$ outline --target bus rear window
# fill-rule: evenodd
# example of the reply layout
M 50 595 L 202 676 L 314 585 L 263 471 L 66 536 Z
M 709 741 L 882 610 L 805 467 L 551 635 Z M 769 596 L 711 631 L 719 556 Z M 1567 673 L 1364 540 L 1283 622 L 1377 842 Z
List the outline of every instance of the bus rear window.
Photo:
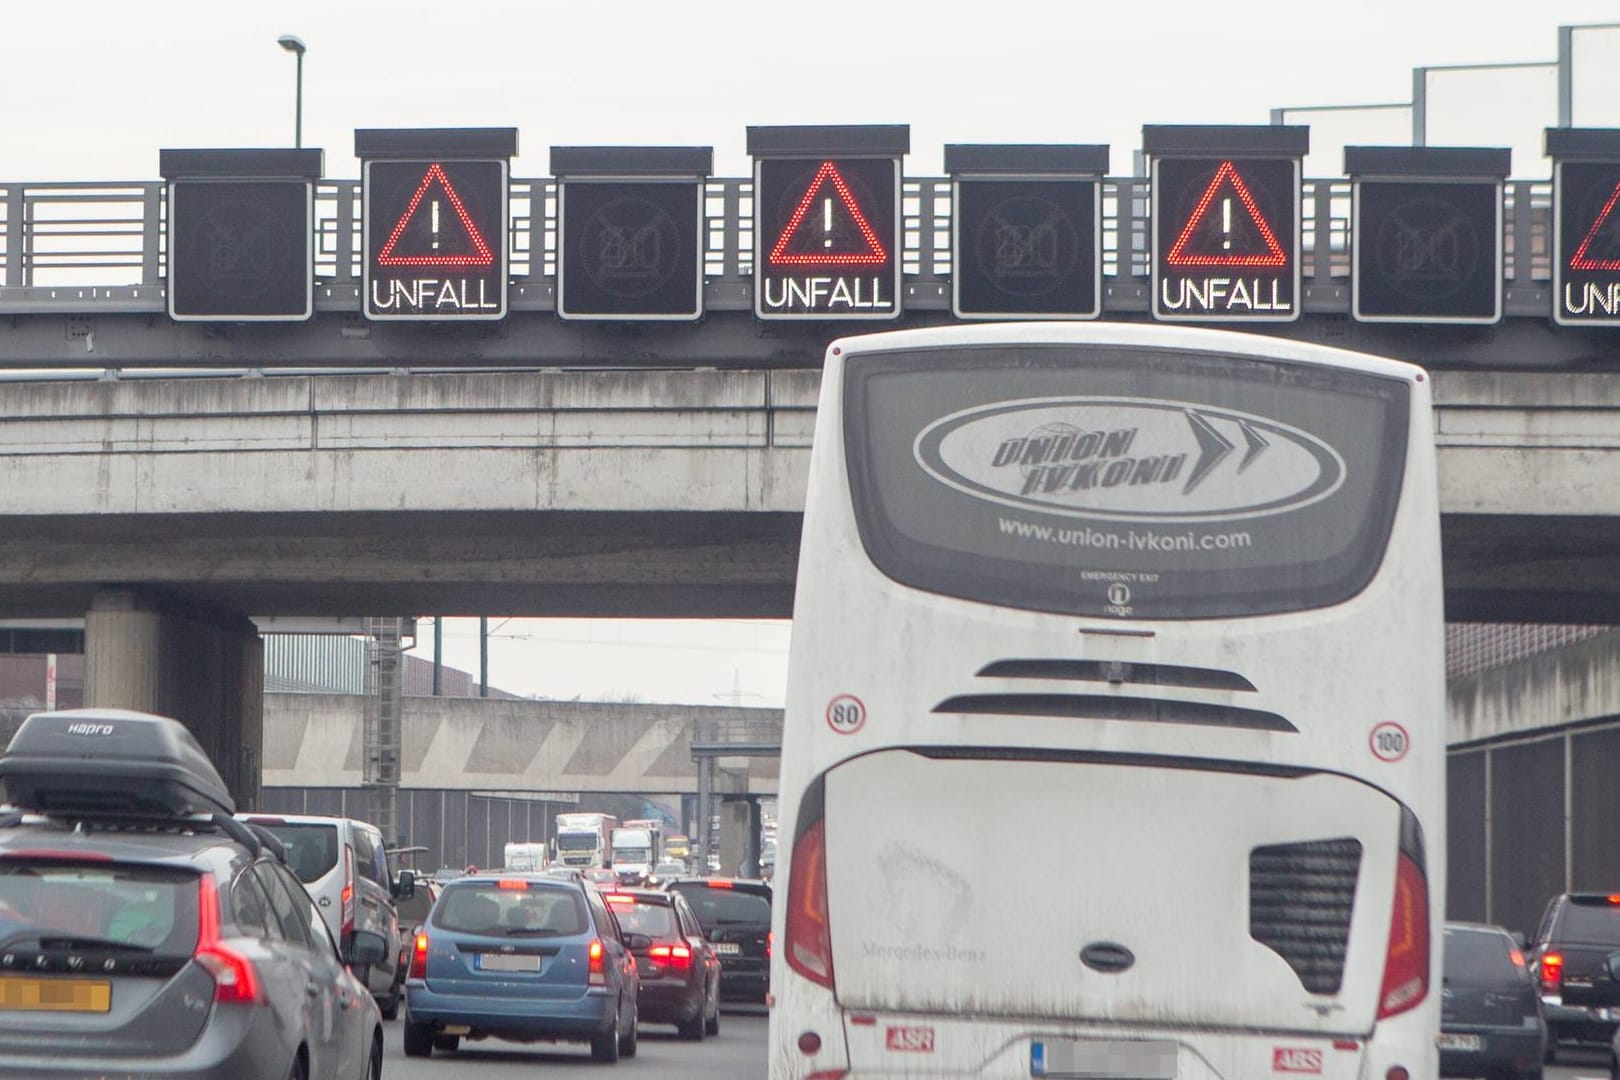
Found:
M 1055 345 L 1006 350 L 973 347 L 850 354 L 844 379 L 845 445 L 856 518 L 864 546 L 880 570 L 903 585 L 999 605 L 1077 615 L 1155 619 L 1254 615 L 1325 606 L 1354 596 L 1373 577 L 1386 548 L 1404 470 L 1410 400 L 1404 381 L 1297 363 L 1136 347 Z

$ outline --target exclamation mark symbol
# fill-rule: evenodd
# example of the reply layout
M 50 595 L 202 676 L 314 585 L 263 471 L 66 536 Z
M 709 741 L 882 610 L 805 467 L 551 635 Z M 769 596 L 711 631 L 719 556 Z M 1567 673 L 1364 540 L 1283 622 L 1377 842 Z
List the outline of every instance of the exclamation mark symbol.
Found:
M 1232 201 L 1230 197 L 1223 198 L 1222 217 L 1224 238 L 1223 243 L 1223 249 L 1230 250 L 1232 246 L 1231 234 L 1232 230 Z
M 832 221 L 833 210 L 832 199 L 828 196 L 824 201 L 824 213 L 823 217 L 824 231 L 824 248 L 830 249 L 832 245 L 831 231 L 833 226 Z
M 439 200 L 435 199 L 431 203 L 431 221 L 432 237 L 431 246 L 433 250 L 438 250 L 440 246 L 439 234 L 440 228 L 440 205 Z

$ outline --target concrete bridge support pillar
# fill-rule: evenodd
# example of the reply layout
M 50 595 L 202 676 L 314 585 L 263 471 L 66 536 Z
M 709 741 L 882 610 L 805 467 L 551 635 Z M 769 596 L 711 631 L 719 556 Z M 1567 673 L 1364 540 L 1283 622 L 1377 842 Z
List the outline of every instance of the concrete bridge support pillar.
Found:
M 88 707 L 125 708 L 160 714 L 180 720 L 194 733 L 227 784 L 240 809 L 256 809 L 260 782 L 263 739 L 263 645 L 256 628 L 244 615 L 186 607 L 152 593 L 110 587 L 99 591 L 86 618 L 84 700 Z
M 758 857 L 761 829 L 760 804 L 757 797 L 743 796 L 724 801 L 721 816 L 719 850 L 721 861 L 721 874 L 748 877 L 759 877 Z

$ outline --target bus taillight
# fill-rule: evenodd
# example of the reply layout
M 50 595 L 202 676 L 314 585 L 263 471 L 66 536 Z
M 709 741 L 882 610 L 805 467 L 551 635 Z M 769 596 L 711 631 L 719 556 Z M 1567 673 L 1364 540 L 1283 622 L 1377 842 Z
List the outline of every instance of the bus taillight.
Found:
M 825 872 L 825 820 L 818 819 L 796 838 L 792 854 L 785 932 L 785 953 L 789 966 L 804 977 L 829 989 L 833 989 L 834 981 Z
M 1396 869 L 1395 893 L 1377 1018 L 1382 1019 L 1407 1011 L 1426 999 L 1430 975 L 1430 913 L 1421 834 L 1415 816 L 1403 809 L 1400 849 Z

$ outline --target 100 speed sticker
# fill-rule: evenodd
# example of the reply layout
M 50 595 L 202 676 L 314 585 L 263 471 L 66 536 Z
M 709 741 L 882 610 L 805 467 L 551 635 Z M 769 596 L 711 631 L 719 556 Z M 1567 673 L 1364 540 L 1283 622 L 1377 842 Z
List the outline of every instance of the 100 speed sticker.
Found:
M 1410 748 L 1410 736 L 1404 727 L 1398 723 L 1386 721 L 1378 724 L 1372 730 L 1369 737 L 1370 748 L 1375 757 L 1384 762 L 1389 763 L 1397 762 L 1404 758 Z

